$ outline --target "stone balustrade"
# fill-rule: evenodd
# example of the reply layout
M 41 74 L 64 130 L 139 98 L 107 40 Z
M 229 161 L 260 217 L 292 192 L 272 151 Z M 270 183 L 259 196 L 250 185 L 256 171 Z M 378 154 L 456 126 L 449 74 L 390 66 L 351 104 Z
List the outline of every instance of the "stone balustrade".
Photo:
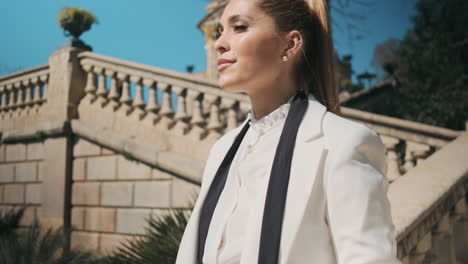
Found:
M 342 107 L 342 116 L 361 123 L 369 127 L 378 133 L 386 147 L 388 168 L 387 173 L 387 177 L 391 183 L 402 175 L 406 173 L 443 146 L 463 133 L 463 131 L 456 131 L 444 128 L 432 126 L 416 122 L 394 118 L 362 111 L 345 107 Z
M 403 177 L 396 179 L 389 187 L 388 194 L 391 205 L 393 219 L 396 229 L 398 244 L 398 256 L 405 264 L 434 263 L 468 263 L 468 213 L 467 209 L 468 191 L 468 133 L 465 133 L 443 147 L 409 172 Z
M 217 138 L 227 131 L 236 127 L 243 119 L 244 115 L 238 113 L 239 104 L 246 108 L 248 104 L 248 98 L 244 95 L 229 93 L 220 90 L 215 82 L 185 74 L 131 62 L 121 60 L 89 52 L 84 52 L 79 55 L 82 65 L 87 74 L 86 95 L 84 99 L 87 104 L 97 104 L 103 107 L 108 107 L 115 111 L 122 112 L 126 115 L 133 115 L 137 119 L 152 124 L 161 123 L 166 129 L 174 129 L 176 133 L 184 135 L 191 134 L 200 139 L 209 138 Z
M 4 76 L 0 78 L 0 131 L 3 130 L 15 129 L 19 127 L 24 127 L 25 124 L 30 124 L 36 120 L 41 113 L 42 106 L 47 101 L 46 94 L 49 76 L 49 65 L 43 65 L 31 69 Z

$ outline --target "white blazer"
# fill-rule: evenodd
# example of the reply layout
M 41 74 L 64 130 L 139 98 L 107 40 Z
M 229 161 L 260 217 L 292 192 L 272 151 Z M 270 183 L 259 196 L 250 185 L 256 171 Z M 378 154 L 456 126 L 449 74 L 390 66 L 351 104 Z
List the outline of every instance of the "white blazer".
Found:
M 386 172 L 385 149 L 378 135 L 364 125 L 345 119 L 330 112 L 310 94 L 308 108 L 299 128 L 293 158 L 284 215 L 279 257 L 281 264 L 309 263 L 326 264 L 352 264 L 401 263 L 396 257 L 396 245 L 389 201 L 386 194 L 388 183 L 385 177 Z M 219 166 L 240 130 L 241 126 L 222 136 L 212 147 L 205 168 L 200 193 L 186 228 L 178 252 L 176 264 L 197 264 L 198 227 L 201 208 L 212 181 Z M 241 264 L 253 264 L 258 262 L 259 241 L 267 186 L 264 186 L 259 199 L 253 202 L 254 209 L 250 217 L 246 221 L 247 235 L 242 251 Z M 219 241 L 207 241 L 206 243 L 219 243 Z

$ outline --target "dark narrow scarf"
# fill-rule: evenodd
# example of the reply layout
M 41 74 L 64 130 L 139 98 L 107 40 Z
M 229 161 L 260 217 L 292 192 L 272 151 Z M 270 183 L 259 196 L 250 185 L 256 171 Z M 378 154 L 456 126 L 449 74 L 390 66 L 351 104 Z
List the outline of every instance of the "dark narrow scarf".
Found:
M 305 113 L 308 105 L 308 97 L 302 92 L 296 95 L 293 100 L 284 125 L 276 151 L 270 176 L 264 210 L 259 251 L 258 264 L 274 264 L 278 263 L 279 250 L 284 212 L 290 173 L 292 159 L 298 128 Z M 249 127 L 248 121 L 235 140 L 217 171 L 206 197 L 201 210 L 199 225 L 198 250 L 198 264 L 202 264 L 202 261 L 207 234 L 212 217 L 220 196 L 224 188 L 231 164 L 238 149 Z

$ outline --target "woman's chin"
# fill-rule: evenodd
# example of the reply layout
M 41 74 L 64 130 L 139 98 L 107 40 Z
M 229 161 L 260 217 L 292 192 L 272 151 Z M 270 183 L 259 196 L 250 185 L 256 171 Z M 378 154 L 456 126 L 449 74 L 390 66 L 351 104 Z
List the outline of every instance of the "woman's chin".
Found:
M 219 86 L 225 91 L 230 92 L 241 92 L 239 87 L 238 82 L 230 78 L 225 78 L 228 76 L 220 76 L 218 82 Z

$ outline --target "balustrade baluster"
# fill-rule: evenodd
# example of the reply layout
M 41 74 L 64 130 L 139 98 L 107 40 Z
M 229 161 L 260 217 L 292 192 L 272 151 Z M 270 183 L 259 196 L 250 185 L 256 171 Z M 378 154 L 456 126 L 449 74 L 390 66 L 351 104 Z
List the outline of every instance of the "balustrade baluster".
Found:
M 450 213 L 446 213 L 441 219 L 434 230 L 432 235 L 433 245 L 431 252 L 432 252 L 435 258 L 430 262 L 436 264 L 455 263 L 455 258 L 454 249 L 451 238 L 453 229 L 453 225 L 452 220 Z
M 225 108 L 227 109 L 226 118 L 226 132 L 227 132 L 237 127 L 238 124 L 237 119 L 237 114 L 236 109 L 237 101 L 232 99 L 224 98 L 222 98 L 222 102 L 221 105 Z
M 430 250 L 432 246 L 432 235 L 430 231 L 429 233 L 424 236 L 422 240 L 419 241 L 416 247 L 411 253 L 409 257 L 409 263 L 414 264 L 424 264 L 427 256 L 427 254 Z
M 406 142 L 405 159 L 404 167 L 405 171 L 406 172 L 407 172 L 414 167 L 420 162 L 425 159 L 428 155 L 427 155 L 430 151 L 430 146 L 417 143 L 413 142 Z
M 41 101 L 42 103 L 46 102 L 47 98 L 46 99 L 47 95 L 48 80 L 49 76 L 47 75 L 42 75 L 40 78 L 41 83 L 42 81 L 43 87 L 43 92 L 40 97 L 41 97 Z
M 460 263 L 468 263 L 468 220 L 466 200 L 463 198 L 456 203 L 454 210 L 454 216 L 453 239 L 453 243 L 456 256 Z
M 169 84 L 158 82 L 158 88 L 162 90 L 163 92 L 163 99 L 162 106 L 160 112 L 161 120 L 160 118 L 159 124 L 161 125 L 165 128 L 170 128 L 174 123 L 173 119 L 172 118 L 174 114 L 173 108 L 171 100 L 171 85 Z
M 176 123 L 174 129 L 177 134 L 182 135 L 186 134 L 188 130 L 189 126 L 187 122 L 188 117 L 186 107 L 186 89 L 181 87 L 175 86 L 172 87 L 172 88 L 174 92 L 177 96 L 177 112 L 176 112 L 174 117 L 176 121 Z
M 99 67 L 94 67 L 94 70 L 95 72 L 98 76 L 98 88 L 96 93 L 97 93 L 98 98 L 98 102 L 100 106 L 104 106 L 108 101 L 107 97 L 106 82 L 106 76 L 104 72 L 104 69 Z
M 25 89 L 25 104 L 26 106 L 30 106 L 34 104 L 33 99 L 33 93 L 34 85 L 33 81 L 35 80 L 29 80 L 28 84 Z
M 157 92 L 156 83 L 154 80 L 150 79 L 145 79 L 144 78 L 143 83 L 149 89 L 148 98 L 148 102 L 145 109 L 147 113 L 147 116 L 145 117 L 145 121 L 152 125 L 159 119 L 159 115 L 157 113 L 159 109 L 159 106 L 157 102 Z
M 145 113 L 144 109 L 145 103 L 143 99 L 143 89 L 142 78 L 138 76 L 131 76 L 130 78 L 131 82 L 135 83 L 136 87 L 136 91 L 134 100 L 133 101 L 133 109 L 132 115 L 136 115 L 134 116 L 139 120 L 140 120 L 144 117 Z
M 96 89 L 97 91 L 96 84 L 96 76 L 94 72 L 94 68 L 92 65 L 86 64 L 82 67 L 87 73 L 87 80 L 85 90 L 86 95 L 85 96 L 84 100 L 88 103 L 90 104 L 94 102 L 96 98 Z
M 39 82 L 39 77 L 36 77 L 31 79 L 31 84 L 29 88 L 29 91 L 27 101 L 29 101 L 29 105 L 34 106 L 36 103 L 36 97 L 38 95 L 34 93 L 38 92 L 36 90 L 36 88 Z
M 31 81 L 28 79 L 26 79 L 21 81 L 21 91 L 22 97 L 21 95 L 22 101 L 21 106 L 23 107 L 28 105 L 28 94 L 29 86 L 31 85 Z
M 14 84 L 14 85 L 16 89 L 16 102 L 15 106 L 17 107 L 21 107 L 24 103 L 23 94 L 23 90 L 22 85 L 20 81 L 19 81 Z
M 13 84 L 8 84 L 6 87 L 8 94 L 8 100 L 6 105 L 7 109 L 11 109 L 13 107 L 14 103 L 14 89 Z
M 206 135 L 207 131 L 204 127 L 205 123 L 205 120 L 202 113 L 202 107 L 201 103 L 203 99 L 203 94 L 197 91 L 191 90 L 189 90 L 187 96 L 188 101 L 190 101 L 193 106 L 192 115 L 190 122 L 192 129 L 191 127 L 190 135 L 197 140 L 201 139 Z
M 107 77 L 111 78 L 110 90 L 108 95 L 109 103 L 109 104 L 112 109 L 112 111 L 114 111 L 118 108 L 120 104 L 119 100 L 120 94 L 118 88 L 118 83 L 116 75 L 116 72 L 112 70 L 106 69 L 105 73 Z
M 0 89 L 1 100 L 0 105 L 0 111 L 4 111 L 5 110 L 7 105 L 6 106 L 7 100 L 7 92 L 5 84 L 4 86 L 1 86 Z
M 211 139 L 218 139 L 221 135 L 220 131 L 223 126 L 223 125 L 220 120 L 220 107 L 219 109 L 220 101 L 220 97 L 218 96 L 210 95 L 206 94 L 205 97 L 210 106 L 209 119 L 208 126 L 207 124 L 208 133 L 208 137 Z
M 399 167 L 399 156 L 397 148 L 398 143 L 399 145 L 399 140 L 396 138 L 391 137 L 382 135 L 380 135 L 381 139 L 384 144 L 386 149 L 387 169 L 387 178 L 391 183 L 395 180 L 401 175 Z
M 126 115 L 132 110 L 132 108 L 131 104 L 132 100 L 130 94 L 130 86 L 127 74 L 121 73 L 120 72 L 116 75 L 122 84 L 122 94 L 120 98 L 121 107 Z

